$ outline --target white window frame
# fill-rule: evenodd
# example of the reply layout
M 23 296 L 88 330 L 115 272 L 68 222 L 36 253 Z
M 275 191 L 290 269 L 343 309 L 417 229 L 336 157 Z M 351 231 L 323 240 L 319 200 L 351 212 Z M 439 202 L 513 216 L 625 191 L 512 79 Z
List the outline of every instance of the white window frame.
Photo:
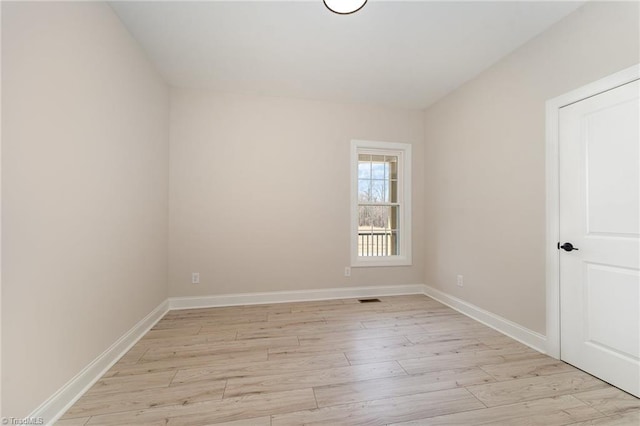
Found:
M 350 230 L 351 252 L 351 267 L 412 266 L 412 257 L 411 253 L 412 245 L 411 238 L 412 234 L 411 215 L 411 144 L 402 143 L 358 140 L 351 140 L 351 165 L 351 225 Z M 398 202 L 400 206 L 399 249 L 399 255 L 389 256 L 358 256 L 358 157 L 362 150 L 369 154 L 384 155 L 394 155 L 399 157 L 398 184 Z

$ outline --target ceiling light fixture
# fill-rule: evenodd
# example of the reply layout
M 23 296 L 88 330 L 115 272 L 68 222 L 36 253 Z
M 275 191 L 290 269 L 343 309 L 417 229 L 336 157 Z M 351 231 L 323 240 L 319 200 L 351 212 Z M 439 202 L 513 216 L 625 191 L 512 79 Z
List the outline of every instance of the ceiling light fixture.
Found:
M 363 8 L 367 1 L 368 0 L 323 0 L 326 7 L 331 11 L 337 14 L 346 15 L 354 13 Z

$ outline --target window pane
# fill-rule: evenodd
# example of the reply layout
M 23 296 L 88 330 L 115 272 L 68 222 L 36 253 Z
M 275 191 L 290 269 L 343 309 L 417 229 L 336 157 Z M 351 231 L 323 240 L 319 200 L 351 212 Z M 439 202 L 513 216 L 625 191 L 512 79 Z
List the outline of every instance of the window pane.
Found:
M 385 202 L 385 180 L 371 180 L 371 197 L 370 201 L 374 202 L 379 203 Z
M 359 206 L 359 228 L 366 227 L 367 231 L 388 230 L 395 230 L 399 229 L 399 206 L 377 206 Z
M 358 231 L 366 231 L 371 232 L 372 230 L 374 214 L 372 210 L 376 207 L 368 206 L 359 206 Z
M 359 231 L 358 236 L 358 256 L 395 256 L 399 255 L 399 248 L 398 231 L 379 230 L 375 230 L 372 232 Z
M 383 161 L 379 161 L 381 162 L 372 162 L 372 178 L 375 179 L 385 179 L 385 174 L 386 164 L 388 164 Z
M 398 236 L 399 216 L 399 206 L 359 206 L 358 237 L 358 256 L 394 256 L 399 254 Z
M 372 192 L 371 185 L 371 180 L 367 179 L 358 179 L 358 202 L 371 202 L 372 200 L 371 196 Z
M 389 211 L 390 207 L 386 206 L 370 206 L 371 218 L 371 223 L 374 231 L 388 229 L 389 227 Z
M 358 233 L 358 256 L 368 256 L 372 255 L 372 249 L 371 245 L 372 237 L 372 221 L 373 215 L 371 206 L 359 206 Z
M 373 252 L 373 247 L 372 243 L 373 237 L 371 232 L 359 231 L 358 234 L 358 256 L 370 256 L 374 255 Z
M 367 178 L 367 179 L 371 177 L 371 163 L 368 161 L 359 161 L 358 164 L 358 178 Z M 362 157 L 362 155 L 359 156 Z
M 358 234 L 358 256 L 389 256 L 391 248 L 390 245 L 390 232 L 380 231 L 367 232 L 361 231 Z

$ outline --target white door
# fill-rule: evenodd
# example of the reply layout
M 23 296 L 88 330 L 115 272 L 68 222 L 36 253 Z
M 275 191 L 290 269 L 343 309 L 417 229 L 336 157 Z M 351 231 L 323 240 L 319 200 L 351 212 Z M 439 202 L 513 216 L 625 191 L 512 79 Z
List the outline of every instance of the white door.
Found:
M 635 81 L 562 108 L 559 115 L 560 212 L 560 257 L 561 359 L 610 383 L 636 396 L 640 396 L 640 144 L 640 81 Z M 567 242 L 577 248 L 573 251 Z

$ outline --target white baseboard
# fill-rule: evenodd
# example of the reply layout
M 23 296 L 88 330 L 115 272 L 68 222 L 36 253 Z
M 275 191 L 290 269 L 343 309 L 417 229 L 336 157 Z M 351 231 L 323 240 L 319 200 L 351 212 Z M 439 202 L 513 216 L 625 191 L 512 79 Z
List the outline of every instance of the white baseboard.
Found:
M 169 297 L 169 306 L 171 310 L 229 306 L 309 301 L 347 298 L 370 297 L 416 294 L 424 294 L 424 284 L 408 284 L 404 285 L 374 286 L 368 287 L 348 287 L 324 289 L 251 293 L 230 294 L 188 297 Z
M 101 377 L 144 335 L 168 312 L 169 305 L 166 299 L 150 313 L 136 324 L 126 333 L 87 366 L 29 415 L 30 418 L 42 418 L 47 425 L 52 425 Z
M 455 297 L 429 286 L 424 285 L 424 294 L 456 310 L 461 313 L 474 319 L 538 351 L 542 353 L 546 353 L 547 340 L 545 336 L 533 331 L 502 317 L 492 313 L 472 304 Z

